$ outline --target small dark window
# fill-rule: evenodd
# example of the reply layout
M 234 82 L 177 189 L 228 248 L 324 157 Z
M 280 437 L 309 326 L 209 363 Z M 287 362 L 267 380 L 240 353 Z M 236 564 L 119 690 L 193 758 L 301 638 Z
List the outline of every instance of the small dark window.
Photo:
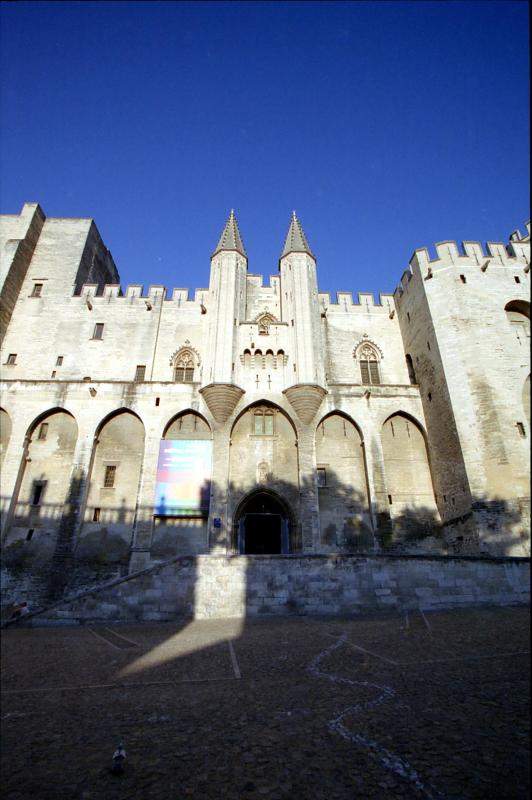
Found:
M 116 469 L 116 465 L 108 465 L 105 469 L 104 484 L 104 488 L 113 488 L 115 484 Z
M 468 283 L 467 282 L 465 275 L 461 274 L 460 277 L 461 282 L 464 284 Z
M 518 276 L 514 276 L 515 283 L 520 284 L 521 280 L 520 282 L 520 277 Z
M 519 434 L 521 438 L 526 438 L 526 433 L 524 425 L 522 422 L 517 422 L 516 425 Z
M 101 510 L 99 507 L 95 507 L 93 511 L 93 517 L 92 521 L 95 522 L 99 522 L 100 520 L 100 516 Z
M 54 371 L 56 370 L 52 371 L 51 376 L 52 379 L 56 377 L 56 371 Z
M 43 423 L 39 426 L 38 435 L 38 440 L 44 440 L 47 438 L 48 428 L 49 427 L 48 423 Z
M 56 366 L 61 366 L 63 363 L 63 356 L 58 356 L 56 362 Z
M 392 505 L 393 501 L 392 496 L 391 494 L 388 494 L 388 499 L 389 505 Z
M 431 349 L 430 344 L 430 342 L 427 342 L 427 348 L 430 352 Z
M 42 293 L 43 285 L 42 283 L 35 283 L 32 290 L 31 297 L 41 297 Z
M 417 384 L 416 376 L 411 356 L 408 354 L 406 354 L 406 361 L 410 383 L 410 384 L 415 385 Z
M 40 505 L 44 489 L 44 483 L 40 482 L 34 483 L 32 496 L 31 505 L 36 506 Z
M 317 483 L 318 487 L 325 487 L 327 484 L 326 468 L 317 468 Z
M 103 323 L 96 323 L 94 329 L 92 338 L 95 340 L 101 340 L 103 339 L 103 335 L 104 325 Z
M 410 314 L 411 313 L 407 312 L 407 319 L 409 323 L 410 321 Z
M 26 536 L 26 541 L 30 541 L 32 538 L 34 533 L 34 529 L 29 529 Z
M 155 399 L 155 406 L 159 406 L 160 404 L 160 398 L 158 397 L 156 398 Z
M 8 365 L 12 365 L 16 364 L 16 360 L 17 354 L 9 354 L 6 363 Z
M 144 365 L 137 365 L 135 375 L 135 382 L 142 382 L 145 380 L 146 366 Z
M 428 394 L 428 399 L 430 403 L 432 400 L 432 395 L 429 391 Z

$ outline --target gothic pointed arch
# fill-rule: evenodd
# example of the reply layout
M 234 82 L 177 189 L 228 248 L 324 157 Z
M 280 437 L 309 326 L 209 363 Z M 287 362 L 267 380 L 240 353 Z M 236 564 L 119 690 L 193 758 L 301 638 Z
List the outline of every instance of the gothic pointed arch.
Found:
M 195 348 L 191 346 L 189 341 L 187 340 L 184 345 L 174 352 L 170 359 L 170 365 L 173 369 L 173 378 L 175 382 L 182 383 L 190 383 L 199 380 L 199 368 L 201 364 L 201 359 L 199 353 Z
M 356 344 L 353 351 L 354 360 L 358 362 L 360 373 L 360 379 L 362 384 L 367 385 L 377 385 L 381 383 L 380 362 L 383 357 L 382 351 L 374 341 L 370 340 L 366 333 Z
M 259 335 L 269 335 L 269 330 L 271 325 L 277 323 L 278 319 L 272 314 L 268 310 L 262 312 L 256 317 L 254 321 L 258 326 L 258 331 Z

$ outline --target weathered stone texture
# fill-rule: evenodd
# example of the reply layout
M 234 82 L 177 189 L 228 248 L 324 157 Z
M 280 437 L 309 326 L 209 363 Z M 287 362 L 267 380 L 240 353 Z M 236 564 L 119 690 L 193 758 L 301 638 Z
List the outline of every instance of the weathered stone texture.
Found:
M 381 295 L 377 305 L 371 295 L 339 292 L 336 301 L 318 291 L 316 261 L 295 217 L 279 267 L 268 286 L 250 272 L 241 238 L 233 248 L 218 247 L 212 258 L 209 285 L 190 298 L 187 289 L 129 286 L 122 292 L 114 262 L 91 219 L 46 219 L 38 205 L 28 203 L 20 214 L 1 218 L 2 324 L 6 329 L 2 351 L 1 418 L 3 539 L 8 597 L 17 585 L 39 597 L 48 581 L 58 593 L 181 555 L 226 555 L 238 551 L 249 498 L 261 496 L 273 517 L 283 517 L 275 553 L 381 553 L 529 555 L 529 235 L 513 234 L 510 245 L 490 244 L 487 254 L 477 243 L 464 243 L 464 256 L 452 241 L 437 245 L 437 260 L 418 250 L 394 295 Z M 209 511 L 194 517 L 165 518 L 154 507 L 159 444 L 162 438 L 212 439 L 213 454 Z M 252 603 L 259 608 L 270 607 L 269 594 L 256 585 Z M 201 593 L 216 610 L 205 566 Z M 117 466 L 114 486 L 103 486 L 106 466 Z M 255 414 L 261 411 L 273 418 L 255 430 Z M 32 504 L 35 481 L 45 484 L 45 492 Z M 49 439 L 38 439 L 42 423 L 48 425 Z M 325 470 L 325 485 L 318 485 L 318 470 Z M 311 570 L 304 579 L 320 583 Z

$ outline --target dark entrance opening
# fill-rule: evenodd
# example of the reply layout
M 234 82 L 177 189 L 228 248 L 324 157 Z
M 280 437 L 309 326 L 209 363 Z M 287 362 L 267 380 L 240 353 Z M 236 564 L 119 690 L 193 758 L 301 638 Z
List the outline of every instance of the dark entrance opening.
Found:
M 287 512 L 283 504 L 274 496 L 267 492 L 257 492 L 250 496 L 242 505 L 239 511 L 236 523 L 237 549 L 240 554 L 256 555 L 265 554 L 280 554 L 289 552 L 289 520 Z

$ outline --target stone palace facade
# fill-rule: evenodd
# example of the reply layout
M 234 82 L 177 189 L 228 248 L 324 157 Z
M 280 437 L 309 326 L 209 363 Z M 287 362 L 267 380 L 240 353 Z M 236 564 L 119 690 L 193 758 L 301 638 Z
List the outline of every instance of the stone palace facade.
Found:
M 339 291 L 335 299 L 319 291 L 315 257 L 295 213 L 292 217 L 277 272 L 264 286 L 262 276 L 248 272 L 248 258 L 232 211 L 212 256 L 209 287 L 190 295 L 186 289 L 130 285 L 123 292 L 114 262 L 91 219 L 46 218 L 38 204 L 25 204 L 20 214 L 1 217 L 1 481 L 3 568 L 8 587 L 68 584 L 75 574 L 80 585 L 134 571 L 179 555 L 220 554 L 315 554 L 376 553 L 523 556 L 530 555 L 529 500 L 529 295 L 530 233 L 513 232 L 508 243 L 437 243 L 433 258 L 425 248 L 416 250 L 394 294 L 374 296 Z

